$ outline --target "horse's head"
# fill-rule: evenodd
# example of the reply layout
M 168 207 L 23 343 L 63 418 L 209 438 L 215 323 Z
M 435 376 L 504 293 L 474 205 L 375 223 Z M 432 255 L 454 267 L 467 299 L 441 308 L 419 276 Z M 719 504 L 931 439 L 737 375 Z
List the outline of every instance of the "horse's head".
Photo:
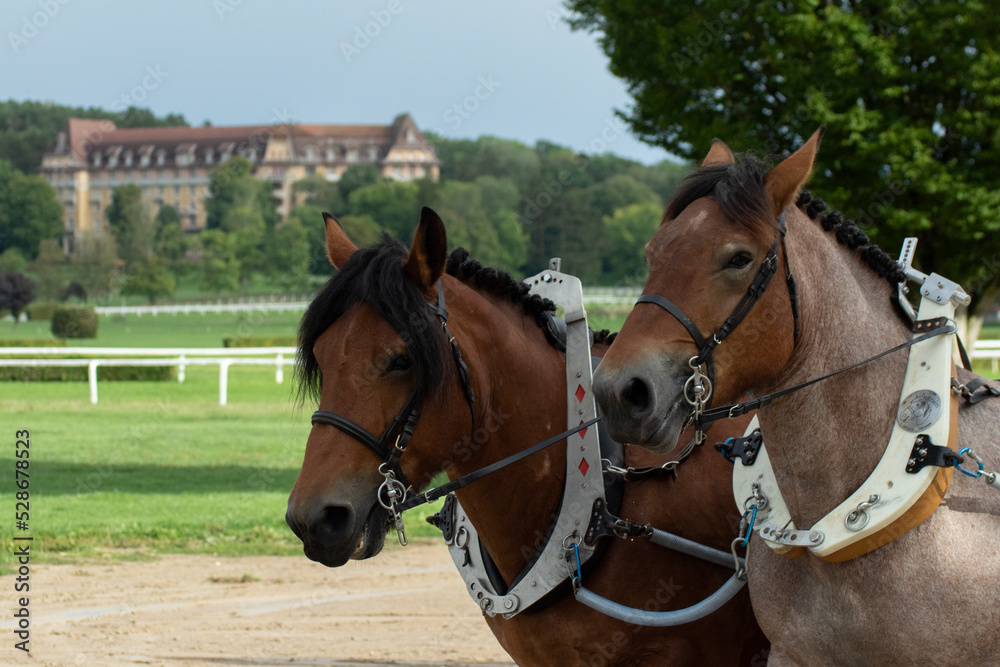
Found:
M 309 436 L 302 468 L 289 497 L 286 522 L 303 541 L 306 556 L 329 566 L 341 566 L 349 559 L 363 559 L 378 554 L 382 548 L 391 517 L 379 501 L 378 489 L 385 479 L 378 469 L 395 445 L 405 447 L 411 429 L 414 441 L 432 435 L 451 441 L 468 432 L 471 419 L 458 382 L 442 383 L 449 354 L 440 320 L 429 301 L 437 301 L 437 285 L 447 265 L 447 244 L 443 223 L 432 210 L 424 208 L 411 251 L 391 239 L 358 251 L 334 218 L 325 213 L 327 250 L 331 263 L 339 269 L 304 314 L 299 335 L 299 376 L 306 393 L 319 396 L 320 413 L 334 417 L 316 418 Z M 393 463 L 410 481 L 426 481 L 432 472 L 419 451 L 410 451 Z
M 594 391 L 612 436 L 619 441 L 633 443 L 662 454 L 673 448 L 693 408 L 685 396 L 685 387 L 696 365 L 713 376 L 713 403 L 732 402 L 741 394 L 774 379 L 793 351 L 795 320 L 789 293 L 779 220 L 785 210 L 794 211 L 794 199 L 810 174 L 822 132 L 822 127 L 805 145 L 769 172 L 763 162 L 746 155 L 738 161 L 726 145 L 717 139 L 699 169 L 689 176 L 666 208 L 660 227 L 645 249 L 650 273 L 643 294 L 663 296 L 664 301 L 637 304 L 595 374 Z M 775 282 L 747 304 L 748 294 L 771 274 Z M 729 330 L 739 312 L 744 317 Z M 694 398 L 690 384 L 686 395 Z M 697 333 L 704 341 L 695 343 Z

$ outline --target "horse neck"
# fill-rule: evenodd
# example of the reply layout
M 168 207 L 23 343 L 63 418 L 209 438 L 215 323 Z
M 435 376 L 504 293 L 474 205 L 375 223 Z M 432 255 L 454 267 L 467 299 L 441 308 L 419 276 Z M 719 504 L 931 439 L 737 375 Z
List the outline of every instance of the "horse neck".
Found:
M 856 490 L 873 470 L 884 450 L 892 429 L 906 364 L 906 352 L 900 352 L 779 399 L 759 413 L 766 444 L 783 496 L 799 527 L 811 526 Z M 851 365 L 906 341 L 907 332 L 890 301 L 890 286 L 863 262 L 858 254 L 839 244 L 834 237 L 796 209 L 789 219 L 787 242 L 789 262 L 798 285 L 801 333 L 790 362 L 771 386 L 760 388 L 764 393 L 791 386 Z
M 452 331 L 460 343 L 472 377 L 479 411 L 478 427 L 446 470 L 451 480 L 504 458 L 566 429 L 565 357 L 548 343 L 543 333 L 518 305 L 499 302 L 474 292 L 463 296 L 472 302 L 467 304 L 449 298 L 449 308 L 453 308 Z M 511 582 L 544 542 L 546 530 L 556 516 L 565 480 L 565 449 L 558 444 L 495 473 L 457 492 L 459 501 L 506 581 Z

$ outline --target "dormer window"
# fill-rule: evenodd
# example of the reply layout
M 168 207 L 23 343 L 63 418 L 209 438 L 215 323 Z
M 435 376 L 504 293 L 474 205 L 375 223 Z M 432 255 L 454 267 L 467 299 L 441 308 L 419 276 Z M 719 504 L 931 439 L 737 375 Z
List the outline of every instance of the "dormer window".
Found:
M 356 162 L 358 158 L 358 151 L 355 149 L 348 149 L 346 153 L 346 158 L 347 162 Z
M 326 162 L 334 162 L 336 158 L 335 150 L 331 144 L 326 150 Z
M 131 167 L 133 163 L 133 155 L 132 151 L 126 151 L 123 156 L 125 166 Z
M 317 161 L 318 157 L 316 148 L 313 146 L 306 146 L 304 150 L 304 154 L 305 160 L 309 162 L 313 162 Z
M 409 143 L 414 143 L 415 141 L 415 133 L 412 128 L 411 129 L 407 129 L 406 134 L 406 141 Z
M 378 156 L 378 150 L 375 148 L 370 148 L 369 151 L 369 160 L 373 162 L 377 160 Z
M 213 164 L 214 152 L 213 148 L 210 147 L 205 149 L 204 158 L 206 164 Z
M 161 166 L 165 164 L 165 158 L 166 154 L 164 149 L 158 149 L 156 152 L 156 164 Z
M 98 167 L 102 166 L 102 156 L 100 152 L 95 152 L 93 155 L 93 166 Z

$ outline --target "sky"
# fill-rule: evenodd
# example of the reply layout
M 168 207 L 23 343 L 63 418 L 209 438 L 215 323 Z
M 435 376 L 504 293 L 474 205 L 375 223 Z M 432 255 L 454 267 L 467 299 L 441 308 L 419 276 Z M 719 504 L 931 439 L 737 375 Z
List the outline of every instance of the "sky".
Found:
M 182 113 L 190 124 L 241 125 L 276 122 L 389 124 L 398 113 L 409 111 L 420 127 L 454 138 L 472 138 L 486 134 L 533 143 L 541 138 L 588 153 L 608 151 L 650 164 L 671 157 L 663 149 L 651 147 L 630 136 L 614 111 L 631 105 L 625 83 L 611 75 L 595 34 L 571 32 L 563 19 L 567 13 L 558 0 L 436 0 L 319 1 L 315 0 L 102 0 L 5 0 L 0 16 L 0 99 L 29 99 L 120 110 L 132 103 L 160 114 Z

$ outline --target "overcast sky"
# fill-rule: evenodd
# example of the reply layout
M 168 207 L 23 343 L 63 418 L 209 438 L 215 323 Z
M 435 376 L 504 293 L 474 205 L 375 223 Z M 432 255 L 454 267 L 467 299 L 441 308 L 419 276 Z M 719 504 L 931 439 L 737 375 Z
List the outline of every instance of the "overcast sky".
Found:
M 487 134 L 533 143 L 542 138 L 586 152 L 609 151 L 651 164 L 669 156 L 663 150 L 645 145 L 625 133 L 613 110 L 630 105 L 625 85 L 610 74 L 594 35 L 569 32 L 559 0 L 514 0 L 479 2 L 470 0 L 278 1 L 272 0 L 102 0 L 5 0 L 0 15 L 0 99 L 55 101 L 62 104 L 121 108 L 130 103 L 151 108 L 158 114 L 180 112 L 194 125 L 207 119 L 216 125 L 257 124 L 285 117 L 297 122 L 387 124 L 400 112 L 409 111 L 421 128 L 435 130 L 448 137 L 472 137 Z

